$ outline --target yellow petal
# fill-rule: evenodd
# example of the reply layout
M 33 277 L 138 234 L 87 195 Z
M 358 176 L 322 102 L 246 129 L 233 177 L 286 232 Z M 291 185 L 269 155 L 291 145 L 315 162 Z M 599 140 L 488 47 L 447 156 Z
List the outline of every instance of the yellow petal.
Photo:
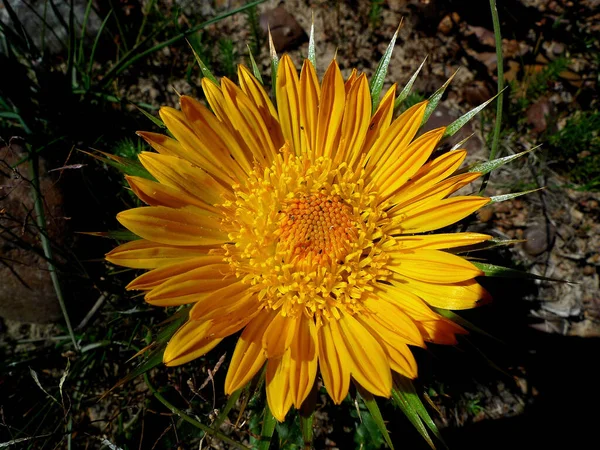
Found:
M 408 146 L 405 151 L 396 151 L 393 158 L 384 170 L 376 171 L 374 175 L 373 180 L 382 199 L 386 199 L 391 196 L 402 187 L 411 177 L 417 173 L 430 156 L 440 140 L 445 130 L 445 126 L 428 132 L 419 137 Z
M 402 250 L 415 249 L 428 249 L 432 250 L 439 249 L 446 249 L 474 245 L 493 238 L 492 236 L 484 234 L 468 232 L 462 233 L 443 233 L 427 235 L 403 236 L 399 236 L 395 238 L 396 243 L 398 248 Z
M 407 110 L 394 121 L 380 136 L 374 143 L 367 154 L 366 174 L 371 176 L 371 179 L 377 179 L 380 174 L 387 168 L 388 161 L 394 161 L 395 156 L 406 150 L 406 149 L 416 134 L 421 124 L 427 104 L 426 100 L 413 106 Z
M 456 334 L 468 334 L 467 331 L 455 323 L 440 316 L 437 320 L 420 321 L 416 323 L 420 330 L 426 341 L 438 344 L 449 345 L 454 345 L 457 343 Z
M 317 372 L 318 360 L 318 351 L 316 326 L 313 318 L 308 318 L 303 315 L 296 322 L 296 328 L 290 348 L 290 387 L 292 399 L 296 408 L 300 408 L 303 402 L 312 390 Z
M 212 245 L 222 244 L 229 241 L 228 234 L 218 228 L 220 221 L 220 216 L 194 207 L 187 207 L 183 209 L 174 209 L 161 206 L 149 206 L 136 208 L 124 211 L 117 215 L 117 220 L 124 226 L 139 236 L 158 243 L 173 245 L 189 246 Z
M 340 71 L 336 61 L 334 59 L 330 64 L 323 78 L 321 97 L 319 107 L 317 127 L 317 139 L 315 153 L 315 157 L 324 156 L 329 157 L 333 154 L 335 146 L 339 139 L 339 131 L 344 112 L 345 100 L 345 93 L 344 82 Z
M 136 134 L 141 137 L 155 150 L 161 154 L 184 157 L 187 153 L 178 141 L 170 137 L 157 133 L 138 131 Z M 194 161 L 191 158 L 190 161 Z
M 356 68 L 353 68 L 344 85 L 346 94 L 347 95 L 356 80 L 357 80 L 358 76 L 358 72 Z
M 289 348 L 293 338 L 296 327 L 296 318 L 283 316 L 282 314 L 278 314 L 273 319 L 264 334 L 262 340 L 262 345 L 267 358 L 278 358 L 282 357 L 285 351 Z
M 266 360 L 262 345 L 262 338 L 266 329 L 276 313 L 270 312 L 262 310 L 245 328 L 237 342 L 228 370 L 225 382 L 225 390 L 226 394 L 230 394 L 246 385 L 263 365 Z
M 243 182 L 252 170 L 252 166 L 245 152 L 245 147 L 240 146 L 236 138 L 225 124 L 221 123 L 210 110 L 198 101 L 188 96 L 181 96 L 180 104 L 188 124 L 198 138 L 195 142 L 198 150 L 207 159 L 217 166 L 227 168 L 235 174 L 239 182 Z
M 212 323 L 210 331 L 211 336 L 218 338 L 223 338 L 235 333 L 243 328 L 259 314 L 261 310 L 261 306 L 254 293 L 249 293 L 230 306 L 220 306 L 209 311 L 204 317 L 210 319 Z
M 278 149 L 283 145 L 284 141 L 280 126 L 277 112 L 270 99 L 267 93 L 260 82 L 255 78 L 247 67 L 240 65 L 238 67 L 238 77 L 240 86 L 242 90 L 252 101 L 258 109 L 267 127 L 269 133 L 273 141 L 274 146 Z
M 133 176 L 125 176 L 126 180 L 137 197 L 150 206 L 164 206 L 172 208 L 181 208 L 186 206 L 192 204 L 201 208 L 210 208 L 210 206 L 174 188 L 144 178 Z
M 359 384 L 373 394 L 385 397 L 389 397 L 391 393 L 392 381 L 390 368 L 387 356 L 376 338 L 358 321 L 352 316 L 348 314 L 344 314 L 338 322 L 341 335 L 341 339 L 336 341 L 336 346 L 346 346 L 350 358 L 351 368 L 351 375 Z
M 339 404 L 343 401 L 348 392 L 350 379 L 350 359 L 345 344 L 339 345 L 341 338 L 338 324 L 334 319 L 329 322 L 324 324 L 318 330 L 319 365 L 324 384 L 330 397 L 333 399 L 334 403 Z
M 293 401 L 289 385 L 290 375 L 290 351 L 288 350 L 282 358 L 274 359 L 269 359 L 267 363 L 266 384 L 267 401 L 272 414 L 279 422 L 283 422 L 287 413 L 291 407 Z
M 446 153 L 421 167 L 414 177 L 391 196 L 390 201 L 394 206 L 395 210 L 407 203 L 412 202 L 415 197 L 417 197 L 456 171 L 463 161 L 466 156 L 466 151 L 462 150 L 457 150 Z
M 299 84 L 301 104 L 300 103 L 301 121 L 301 129 L 303 126 L 309 153 L 314 160 L 314 152 L 316 148 L 317 136 L 317 129 L 318 107 L 320 99 L 320 87 L 315 69 L 310 61 L 305 60 L 301 71 Z
M 235 180 L 231 175 L 232 169 L 229 164 L 225 167 L 208 152 L 207 153 L 206 145 L 195 133 L 190 126 L 184 113 L 169 107 L 162 107 L 159 112 L 161 118 L 169 130 L 182 146 L 185 151 L 181 155 L 177 155 L 197 165 L 228 185 L 235 184 Z
M 408 291 L 399 289 L 393 285 L 378 283 L 375 293 L 380 298 L 397 306 L 411 318 L 415 322 L 420 321 L 437 320 L 440 316 L 436 313 L 419 297 L 413 293 Z
M 195 304 L 190 312 L 190 318 L 198 320 L 221 316 L 225 316 L 254 300 L 258 304 L 258 300 L 255 299 L 255 293 L 249 289 L 249 285 L 238 281 L 223 287 L 202 298 Z
M 174 275 L 156 287 L 146 294 L 145 299 L 148 303 L 159 306 L 174 306 L 197 302 L 211 295 L 216 291 L 232 284 L 235 280 L 228 264 L 224 264 L 221 257 L 221 262 L 205 265 L 198 261 L 196 268 L 186 271 L 178 275 Z M 170 265 L 162 268 L 162 273 L 169 271 Z M 148 272 L 145 276 L 153 280 L 151 276 L 152 272 Z M 212 257 L 205 257 L 209 262 Z M 187 261 L 184 267 L 188 265 Z
M 393 84 L 383 97 L 377 109 L 370 122 L 362 149 L 360 154 L 367 154 L 376 141 L 389 127 L 393 117 L 394 105 L 396 90 L 396 84 Z M 355 160 L 351 158 L 350 166 L 354 167 Z
M 387 265 L 387 268 L 406 277 L 427 282 L 446 284 L 468 280 L 485 274 L 482 271 L 463 258 L 452 254 L 437 250 L 430 250 L 420 249 L 418 250 L 389 252 L 391 259 Z
M 177 331 L 168 343 L 163 356 L 164 363 L 168 366 L 176 366 L 186 363 L 203 355 L 214 348 L 222 339 L 216 339 L 208 336 L 208 332 L 210 328 L 210 322 L 202 322 L 189 320 Z
M 205 171 L 180 158 L 152 153 L 146 152 L 142 152 L 139 156 L 140 161 L 144 166 L 160 183 L 174 188 L 209 205 L 221 204 L 227 199 L 231 199 L 232 195 L 231 191 L 218 182 Z
M 417 378 L 418 374 L 418 367 L 415 359 L 410 349 L 407 345 L 396 346 L 392 346 L 383 341 L 382 345 L 388 356 L 391 369 L 400 374 L 411 379 Z
M 292 145 L 294 153 L 299 154 L 301 147 L 301 127 L 300 122 L 301 118 L 299 94 L 299 83 L 297 71 L 289 55 L 284 54 L 279 63 L 277 72 L 276 93 L 277 107 L 281 127 L 284 138 Z
M 125 288 L 129 290 L 135 289 L 140 290 L 147 290 L 152 289 L 174 277 L 198 268 L 204 266 L 222 263 L 224 258 L 220 256 L 205 255 L 166 265 L 143 274 L 135 279 Z
M 397 215 L 391 223 L 385 227 L 385 232 L 389 234 L 397 234 L 420 233 L 439 229 L 459 221 L 476 211 L 488 203 L 490 199 L 485 197 L 469 196 L 458 196 L 437 201 L 428 202 L 420 208 L 413 209 L 406 213 L 398 210 Z
M 489 293 L 474 280 L 470 280 L 452 284 L 437 284 L 420 281 L 404 277 L 398 274 L 394 274 L 392 282 L 397 289 L 409 292 L 418 296 L 431 305 L 438 308 L 454 310 L 470 309 L 488 303 L 491 299 Z
M 267 125 L 255 104 L 251 101 L 245 93 L 226 77 L 221 80 L 223 94 L 225 99 L 225 106 L 229 119 L 234 127 L 244 139 L 245 143 L 252 153 L 253 159 L 264 167 L 268 167 L 273 160 L 277 151 L 268 130 Z
M 406 314 L 398 305 L 370 295 L 365 301 L 364 305 L 371 313 L 360 319 L 363 324 L 367 324 L 371 329 L 376 331 L 377 335 L 383 340 L 391 344 L 398 343 L 407 344 L 424 347 L 424 342 L 419 330 L 416 326 L 413 319 Z
M 108 253 L 105 257 L 111 263 L 127 267 L 139 269 L 151 269 L 184 261 L 190 258 L 196 257 L 206 253 L 207 248 L 183 247 L 179 247 L 162 244 L 143 239 L 139 239 L 125 243 L 117 247 Z
M 346 96 L 346 101 L 344 111 L 343 120 L 341 128 L 340 145 L 334 157 L 334 164 L 339 164 L 347 161 L 351 162 L 357 160 L 368 130 L 371 114 L 371 98 L 368 83 L 366 77 L 363 73 L 356 81 Z

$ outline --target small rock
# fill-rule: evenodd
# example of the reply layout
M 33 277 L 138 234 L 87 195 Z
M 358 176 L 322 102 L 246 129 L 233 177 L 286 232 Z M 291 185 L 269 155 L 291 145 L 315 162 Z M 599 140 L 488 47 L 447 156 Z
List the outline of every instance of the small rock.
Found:
M 468 36 L 474 35 L 478 40 L 481 45 L 489 47 L 495 48 L 495 38 L 493 32 L 483 27 L 478 26 L 474 26 L 468 25 L 466 30 L 465 35 Z
M 590 276 L 595 274 L 596 273 L 596 269 L 595 267 L 590 265 L 586 265 L 583 269 L 583 274 L 587 276 Z
M 554 238 L 554 234 L 552 229 L 550 229 L 550 236 L 548 236 L 547 227 L 545 224 L 533 224 L 524 231 L 523 238 L 526 240 L 523 244 L 523 249 L 530 255 L 537 256 L 547 251 L 549 247 L 552 243 Z
M 547 119 L 551 112 L 549 100 L 542 98 L 528 108 L 526 112 L 527 122 L 534 127 L 534 131 L 538 133 L 544 132 L 547 128 Z
M 460 17 L 458 13 L 454 12 L 453 13 L 445 15 L 442 19 L 438 25 L 438 31 L 445 35 L 449 35 L 454 28 L 456 24 L 460 21 Z
M 271 35 L 277 52 L 291 50 L 296 48 L 308 40 L 308 36 L 304 30 L 292 15 L 288 13 L 281 4 L 275 8 L 265 12 L 260 17 L 260 23 L 261 27 L 266 34 L 270 28 Z

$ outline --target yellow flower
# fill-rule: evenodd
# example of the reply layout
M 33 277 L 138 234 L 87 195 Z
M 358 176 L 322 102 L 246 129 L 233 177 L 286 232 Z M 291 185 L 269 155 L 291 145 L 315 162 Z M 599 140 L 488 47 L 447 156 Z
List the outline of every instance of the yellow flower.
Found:
M 298 409 L 314 386 L 318 370 L 331 399 L 338 404 L 346 397 L 351 379 L 376 396 L 390 397 L 393 371 L 414 379 L 418 370 L 409 346 L 425 347 L 425 342 L 452 344 L 462 328 L 434 312 L 429 306 L 450 309 L 472 308 L 490 298 L 474 279 L 484 273 L 465 259 L 444 250 L 483 242 L 491 237 L 476 232 L 427 234 L 457 222 L 488 203 L 489 198 L 474 196 L 449 196 L 478 177 L 478 173 L 455 174 L 467 151 L 458 150 L 431 157 L 446 128 L 439 128 L 417 136 L 428 102 L 418 103 L 393 120 L 395 85 L 388 90 L 374 114 L 367 79 L 354 71 L 345 83 L 335 60 L 331 62 L 320 84 L 313 65 L 306 59 L 299 76 L 289 56 L 284 55 L 278 64 L 275 108 L 264 89 L 245 66 L 238 67 L 239 87 L 224 77 L 219 86 L 204 77 L 202 85 L 211 110 L 192 98 L 181 96 L 181 111 L 165 107 L 159 113 L 174 138 L 147 132 L 139 133 L 158 153 L 143 152 L 139 160 L 156 181 L 130 175 L 127 180 L 138 197 L 149 205 L 120 212 L 117 220 L 142 239 L 122 244 L 107 255 L 107 260 L 123 266 L 151 270 L 135 279 L 127 288 L 144 290 L 147 303 L 166 307 L 193 303 L 187 323 L 172 337 L 164 354 L 164 362 L 172 367 L 202 356 L 226 337 L 241 330 L 224 385 L 228 395 L 245 385 L 266 364 L 266 389 L 269 408 L 280 422 L 293 404 Z

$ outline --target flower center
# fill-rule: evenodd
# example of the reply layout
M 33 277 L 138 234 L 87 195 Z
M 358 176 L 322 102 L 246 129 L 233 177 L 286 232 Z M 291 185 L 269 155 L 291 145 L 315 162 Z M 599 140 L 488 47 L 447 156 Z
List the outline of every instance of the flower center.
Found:
M 329 261 L 341 260 L 350 252 L 350 242 L 356 237 L 356 231 L 353 223 L 352 208 L 341 200 L 340 196 L 317 193 L 286 201 L 282 212 L 284 216 L 279 226 L 279 239 L 277 251 L 287 251 L 293 259 L 308 259 L 317 264 L 323 264 Z

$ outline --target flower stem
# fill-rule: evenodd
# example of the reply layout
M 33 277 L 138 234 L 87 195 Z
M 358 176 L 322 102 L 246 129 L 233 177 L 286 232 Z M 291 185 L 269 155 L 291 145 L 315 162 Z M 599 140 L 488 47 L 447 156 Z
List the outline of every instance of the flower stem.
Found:
M 495 0 L 489 0 L 490 4 L 496 48 L 497 68 L 497 89 L 499 94 L 497 100 L 497 107 L 494 131 L 492 141 L 492 146 L 489 159 L 491 160 L 495 159 L 497 154 L 500 134 L 503 104 L 504 75 L 503 66 L 502 43 L 502 39 L 498 14 Z M 490 176 L 490 172 L 484 175 L 480 192 L 480 194 L 484 194 Z

